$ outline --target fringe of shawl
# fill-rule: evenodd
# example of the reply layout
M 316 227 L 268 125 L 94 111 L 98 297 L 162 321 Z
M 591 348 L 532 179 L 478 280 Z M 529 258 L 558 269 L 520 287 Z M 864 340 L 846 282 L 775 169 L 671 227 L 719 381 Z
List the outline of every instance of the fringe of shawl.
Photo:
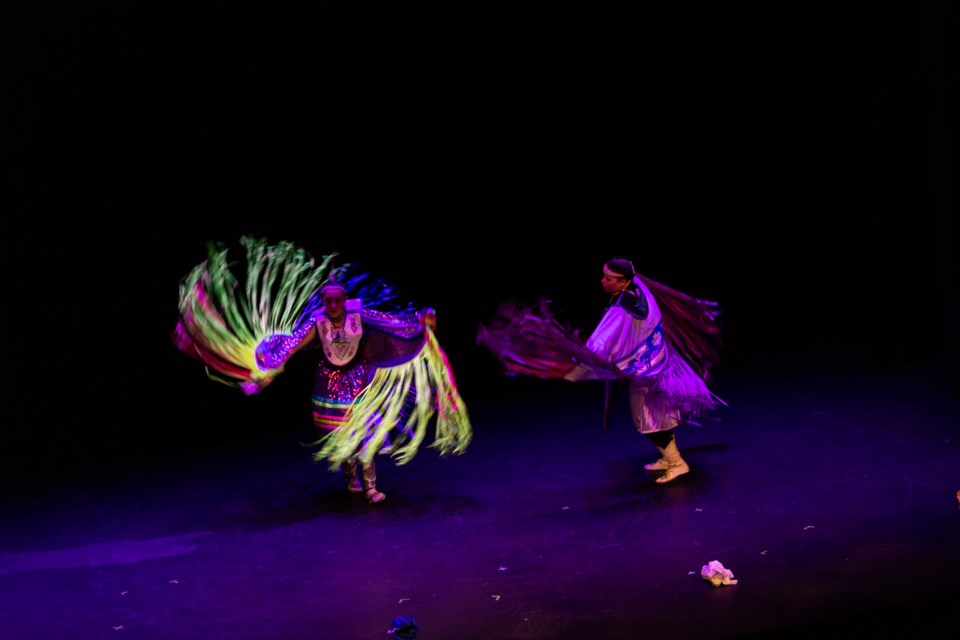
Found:
M 628 377 L 612 363 L 598 356 L 585 347 L 585 342 L 578 331 L 561 324 L 549 309 L 549 302 L 541 298 L 536 306 L 525 306 L 512 301 L 502 303 L 490 323 L 479 328 L 477 342 L 491 351 L 504 368 L 507 375 L 528 375 L 543 379 L 562 378 L 578 365 L 588 369 L 600 379 L 621 379 Z
M 671 426 L 677 422 L 696 424 L 695 420 L 720 405 L 727 406 L 727 403 L 709 389 L 706 383 L 679 354 L 673 352 L 669 345 L 668 365 L 659 373 L 647 380 L 647 391 L 644 401 L 645 408 L 649 415 L 650 424 L 640 428 L 641 432 L 658 430 L 665 425 Z M 644 378 L 640 376 L 639 381 L 643 382 Z
M 681 358 L 686 361 L 702 380 L 709 382 L 712 377 L 712 370 L 720 364 L 721 330 L 719 305 L 713 301 L 698 299 L 666 286 L 640 274 L 635 274 L 650 290 L 656 299 L 662 315 L 662 324 L 668 343 Z
M 413 458 L 427 435 L 431 421 L 434 425 L 434 440 L 429 446 L 438 450 L 441 455 L 462 454 L 472 439 L 472 429 L 466 407 L 458 391 L 449 363 L 432 330 L 425 326 L 426 339 L 423 349 L 415 358 L 401 365 L 378 369 L 371 383 L 358 395 L 347 414 L 345 423 L 307 446 L 320 446 L 313 456 L 314 461 L 328 461 L 331 470 L 337 470 L 342 463 L 352 459 L 367 463 L 380 451 L 389 433 L 391 440 L 390 455 L 398 466 L 405 464 Z
M 327 276 L 334 254 L 324 257 L 318 266 L 308 253 L 289 242 L 270 244 L 265 240 L 244 236 L 239 240 L 246 250 L 246 272 L 243 287 L 234 275 L 227 258 L 228 250 L 221 245 L 208 244 L 208 258 L 189 272 L 181 281 L 179 303 L 180 318 L 172 336 L 174 347 L 205 364 L 210 379 L 240 388 L 242 381 L 276 375 L 280 370 L 262 372 L 256 364 L 256 348 L 263 339 L 271 335 L 291 333 L 299 322 L 315 291 Z

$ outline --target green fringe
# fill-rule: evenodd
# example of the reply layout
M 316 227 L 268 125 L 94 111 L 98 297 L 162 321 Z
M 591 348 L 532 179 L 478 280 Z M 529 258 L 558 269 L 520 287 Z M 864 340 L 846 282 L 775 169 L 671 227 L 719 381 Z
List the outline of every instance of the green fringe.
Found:
M 208 244 L 208 258 L 189 272 L 180 285 L 180 313 L 191 326 L 191 336 L 229 363 L 249 371 L 255 376 L 260 375 L 255 356 L 256 347 L 268 336 L 280 333 L 290 334 L 314 291 L 324 282 L 335 254 L 324 257 L 319 266 L 307 252 L 286 241 L 270 244 L 265 240 L 244 236 L 239 241 L 246 250 L 246 275 L 243 289 L 231 269 L 233 265 L 227 258 L 228 250 L 221 245 Z M 229 384 L 226 380 L 210 375 L 214 379 Z
M 354 459 L 367 463 L 380 451 L 388 433 L 399 424 L 412 386 L 416 392 L 416 399 L 402 428 L 392 434 L 390 455 L 397 465 L 407 464 L 415 455 L 427 435 L 431 421 L 435 417 L 434 440 L 429 446 L 438 450 L 441 455 L 458 455 L 464 452 L 472 438 L 472 428 L 466 407 L 459 394 L 445 355 L 431 329 L 426 327 L 426 343 L 420 354 L 408 363 L 394 367 L 378 369 L 372 381 L 357 397 L 351 407 L 345 423 L 311 444 L 321 447 L 312 457 L 316 461 L 328 460 L 330 470 L 336 471 L 343 462 Z

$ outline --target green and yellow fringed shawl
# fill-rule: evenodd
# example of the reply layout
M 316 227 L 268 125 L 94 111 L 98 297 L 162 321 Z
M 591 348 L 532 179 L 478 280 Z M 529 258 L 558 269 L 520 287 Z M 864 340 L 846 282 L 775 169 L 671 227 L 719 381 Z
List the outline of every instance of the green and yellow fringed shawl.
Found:
M 331 470 L 337 470 L 342 463 L 352 459 L 367 463 L 380 451 L 390 434 L 390 455 L 397 465 L 405 464 L 413 458 L 433 424 L 434 437 L 430 447 L 438 450 L 442 456 L 462 454 L 472 439 L 472 429 L 465 404 L 460 396 L 447 358 L 431 328 L 425 325 L 423 346 L 413 358 L 402 364 L 378 368 L 371 383 L 358 395 L 347 414 L 345 423 L 310 445 L 320 446 L 313 456 L 315 461 L 327 461 Z
M 208 243 L 208 258 L 190 271 L 181 281 L 179 292 L 179 320 L 173 334 L 174 345 L 184 353 L 202 362 L 210 379 L 242 389 L 245 382 L 262 380 L 277 375 L 283 367 L 263 372 L 257 364 L 256 347 L 270 335 L 291 333 L 301 320 L 313 294 L 329 275 L 331 262 L 335 254 L 325 257 L 318 263 L 305 251 L 288 242 L 269 244 L 266 240 L 245 237 L 239 239 L 246 251 L 246 271 L 243 284 L 234 275 L 227 257 L 228 251 L 222 244 Z
M 319 308 L 318 288 L 331 276 L 332 253 L 317 263 L 307 252 L 286 241 L 269 245 L 266 240 L 244 237 L 239 241 L 246 249 L 246 272 L 243 284 L 234 276 L 223 245 L 208 244 L 208 258 L 189 272 L 180 283 L 179 318 L 172 340 L 179 350 L 204 364 L 209 378 L 254 394 L 283 370 L 284 361 L 258 358 L 258 348 L 297 333 Z M 313 459 L 329 461 L 332 470 L 348 459 L 371 460 L 391 434 L 391 455 L 399 465 L 410 461 L 426 437 L 431 423 L 435 428 L 432 446 L 443 455 L 463 453 L 473 435 L 467 411 L 456 386 L 450 365 L 433 332 L 430 315 L 407 312 L 390 315 L 372 308 L 393 299 L 393 290 L 381 281 L 365 285 L 365 273 L 341 281 L 364 298 L 364 333 L 370 332 L 369 347 L 378 354 L 370 358 L 377 368 L 375 376 L 351 406 L 346 423 L 312 445 L 320 447 Z M 393 337 L 403 338 L 403 346 L 391 342 Z M 269 362 L 269 368 L 262 369 L 258 362 Z

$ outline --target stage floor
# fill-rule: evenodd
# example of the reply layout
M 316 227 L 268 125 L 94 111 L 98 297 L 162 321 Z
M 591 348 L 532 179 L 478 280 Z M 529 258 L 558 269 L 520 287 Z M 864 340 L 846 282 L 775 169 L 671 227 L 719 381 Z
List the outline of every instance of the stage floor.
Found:
M 411 616 L 419 626 L 418 640 L 629 639 L 821 638 L 841 629 L 874 638 L 949 638 L 960 585 L 960 402 L 938 366 L 905 365 L 836 371 L 747 370 L 722 377 L 715 389 L 729 404 L 699 426 L 681 426 L 677 441 L 693 471 L 672 483 L 660 486 L 641 465 L 656 458 L 654 448 L 630 425 L 625 397 L 615 392 L 610 427 L 600 426 L 601 384 L 504 379 L 477 394 L 463 390 L 476 434 L 464 456 L 443 459 L 426 447 L 404 467 L 379 458 L 379 487 L 389 497 L 377 506 L 345 491 L 341 476 L 313 463 L 290 428 L 266 429 L 256 437 L 152 453 L 147 438 L 141 455 L 26 472 L 5 487 L 0 553 L 0 638 L 13 639 L 350 640 L 385 638 L 395 616 Z M 701 566 L 717 560 L 733 572 L 737 584 L 715 587 L 700 577 Z

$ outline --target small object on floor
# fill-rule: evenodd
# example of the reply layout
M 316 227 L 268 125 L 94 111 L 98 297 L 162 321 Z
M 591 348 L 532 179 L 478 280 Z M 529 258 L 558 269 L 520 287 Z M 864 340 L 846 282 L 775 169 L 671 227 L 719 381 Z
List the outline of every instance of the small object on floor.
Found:
M 722 585 L 735 585 L 738 581 L 732 577 L 735 575 L 729 569 L 725 568 L 721 562 L 715 560 L 710 562 L 706 565 L 703 565 L 701 571 L 701 577 L 705 580 L 709 581 L 714 587 L 718 587 Z
M 391 622 L 391 628 L 387 631 L 388 635 L 392 635 L 396 640 L 415 640 L 419 627 L 414 619 L 410 616 L 398 616 Z

